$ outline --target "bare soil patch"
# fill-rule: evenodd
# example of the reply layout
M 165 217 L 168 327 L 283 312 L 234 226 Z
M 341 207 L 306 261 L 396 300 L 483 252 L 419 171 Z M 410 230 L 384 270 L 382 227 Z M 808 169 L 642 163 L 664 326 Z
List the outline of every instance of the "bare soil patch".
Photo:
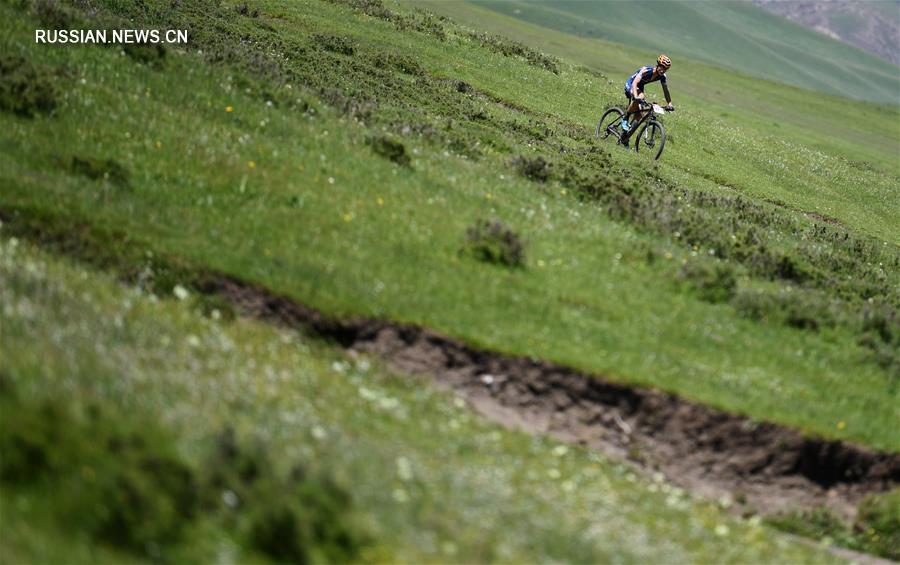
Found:
M 549 362 L 482 350 L 428 329 L 385 321 L 361 319 L 337 320 L 259 285 L 189 264 L 177 257 L 154 255 L 153 269 L 161 274 L 152 287 L 170 294 L 174 279 L 190 285 L 210 303 L 232 308 L 236 313 L 298 329 L 335 342 L 349 350 L 377 355 L 398 371 L 426 376 L 464 396 L 478 413 L 509 428 L 547 435 L 594 449 L 650 472 L 661 472 L 673 484 L 709 498 L 729 497 L 736 512 L 769 515 L 791 510 L 823 506 L 852 519 L 857 504 L 868 494 L 886 491 L 900 485 L 900 453 L 886 453 L 845 442 L 808 436 L 797 430 L 733 414 L 654 389 L 629 386 Z M 53 217 L 31 217 L 27 211 L 0 211 L 5 230 L 56 252 L 69 255 L 100 268 L 113 271 L 131 284 L 140 284 L 141 261 L 146 261 L 144 246 L 119 233 L 106 233 L 83 224 L 57 223 Z
M 856 504 L 868 494 L 889 490 L 900 483 L 900 454 L 884 453 L 848 443 L 807 436 L 796 430 L 721 411 L 656 390 L 626 386 L 552 363 L 480 350 L 424 328 L 373 320 L 334 320 L 289 299 L 275 295 L 261 287 L 223 276 L 208 280 L 203 291 L 221 295 L 242 314 L 304 330 L 335 341 L 351 350 L 378 355 L 398 371 L 427 376 L 465 397 L 478 413 L 507 427 L 542 434 L 595 449 L 617 459 L 624 459 L 649 472 L 662 472 L 671 483 L 708 498 L 726 497 L 738 512 L 768 515 L 799 508 L 825 506 L 848 517 L 853 515 Z

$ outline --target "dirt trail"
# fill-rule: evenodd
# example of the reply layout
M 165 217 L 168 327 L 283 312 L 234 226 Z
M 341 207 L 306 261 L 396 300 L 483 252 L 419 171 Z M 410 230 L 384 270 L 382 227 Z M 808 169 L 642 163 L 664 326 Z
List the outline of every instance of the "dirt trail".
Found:
M 206 283 L 203 291 L 217 294 L 228 300 L 243 314 L 313 332 L 353 350 L 379 355 L 398 371 L 428 376 L 466 398 L 479 413 L 508 427 L 551 436 L 567 442 L 588 446 L 618 459 L 626 459 L 644 470 L 662 472 L 670 482 L 705 497 L 728 498 L 736 511 L 769 514 L 823 504 L 850 518 L 856 505 L 866 494 L 887 490 L 900 484 L 900 454 L 881 453 L 844 442 L 807 437 L 795 430 L 724 412 L 662 392 L 606 382 L 598 377 L 542 361 L 482 351 L 424 328 L 367 320 L 336 321 L 263 288 L 226 277 L 218 277 Z

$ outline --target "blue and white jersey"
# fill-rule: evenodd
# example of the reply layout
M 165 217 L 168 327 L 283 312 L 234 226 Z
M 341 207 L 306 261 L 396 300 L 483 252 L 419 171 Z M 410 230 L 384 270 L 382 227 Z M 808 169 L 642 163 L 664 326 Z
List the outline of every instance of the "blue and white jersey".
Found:
M 635 80 L 637 80 L 637 87 L 638 91 L 643 91 L 644 86 L 652 82 L 660 81 L 664 85 L 668 84 L 665 74 L 659 74 L 656 78 L 652 78 L 655 67 L 651 66 L 643 66 L 632 75 L 628 79 L 625 84 L 625 88 L 626 92 L 631 92 Z

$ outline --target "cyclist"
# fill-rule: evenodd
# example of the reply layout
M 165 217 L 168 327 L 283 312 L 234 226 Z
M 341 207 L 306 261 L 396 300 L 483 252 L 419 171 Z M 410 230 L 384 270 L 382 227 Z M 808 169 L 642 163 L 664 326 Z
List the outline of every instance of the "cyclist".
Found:
M 672 64 L 670 58 L 662 53 L 657 59 L 656 67 L 645 66 L 641 67 L 632 75 L 628 79 L 625 84 L 625 94 L 630 103 L 626 111 L 626 116 L 635 115 L 634 123 L 638 122 L 643 116 L 643 112 L 638 114 L 631 114 L 638 111 L 640 107 L 640 100 L 644 99 L 644 85 L 657 81 L 661 83 L 667 105 L 666 110 L 674 111 L 665 74 Z M 627 145 L 631 131 L 631 126 L 627 117 L 623 117 L 621 125 L 625 133 L 622 142 Z

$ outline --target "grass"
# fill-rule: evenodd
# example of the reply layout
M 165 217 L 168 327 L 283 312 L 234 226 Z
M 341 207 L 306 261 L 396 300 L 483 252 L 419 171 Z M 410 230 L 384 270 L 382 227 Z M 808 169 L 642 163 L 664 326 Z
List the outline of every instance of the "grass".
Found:
M 848 525 L 825 509 L 816 509 L 768 519 L 769 524 L 779 529 L 832 544 L 877 555 L 895 561 L 900 558 L 900 489 L 864 500 L 860 506 L 858 516 L 853 524 Z
M 0 557 L 5 561 L 66 560 L 117 562 L 146 559 L 180 561 L 219 559 L 253 563 L 294 556 L 284 553 L 285 535 L 274 549 L 258 526 L 260 509 L 272 509 L 304 495 L 286 488 L 284 475 L 341 494 L 315 497 L 309 508 L 340 495 L 342 509 L 352 508 L 359 544 L 354 561 L 620 561 L 827 562 L 832 558 L 821 549 L 789 539 L 753 520 L 735 519 L 714 504 L 696 501 L 679 489 L 637 475 L 586 450 L 506 430 L 482 421 L 451 396 L 415 379 L 393 375 L 365 356 L 351 356 L 301 335 L 244 319 L 226 321 L 199 314 L 193 294 L 158 297 L 136 287 L 122 286 L 107 275 L 47 255 L 11 238 L 0 239 L 0 298 L 3 304 L 4 338 L 0 344 L 4 460 L 0 478 L 0 511 L 4 515 Z M 145 461 L 165 461 L 196 485 L 194 509 L 178 518 L 179 535 L 162 535 L 173 515 L 166 510 L 164 489 L 138 490 L 142 504 L 121 507 L 143 518 L 127 527 L 145 543 L 123 544 L 129 537 L 104 536 L 101 485 L 159 480 Z M 25 437 L 47 457 L 31 460 L 28 476 L 13 472 L 16 438 Z M 321 512 L 307 524 L 315 531 L 327 530 L 336 518 Z M 339 554 L 311 554 L 314 560 L 342 560 Z M 126 457 L 104 453 L 113 446 L 125 446 Z
M 686 57 L 724 68 L 720 74 L 707 77 L 707 83 L 728 82 L 733 69 L 760 78 L 777 81 L 829 94 L 896 105 L 899 83 L 897 66 L 866 52 L 769 13 L 761 7 L 743 3 L 645 0 L 637 3 L 564 1 L 542 2 L 501 2 L 494 0 L 475 0 L 477 5 L 545 27 L 583 37 L 598 38 L 636 48 L 664 52 L 676 58 Z
M 898 139 L 898 117 L 896 104 L 863 104 L 843 98 L 754 77 L 688 57 L 677 57 L 669 77 L 672 81 L 671 93 L 678 109 L 678 114 L 668 116 L 668 120 L 679 119 L 686 113 L 702 116 L 704 120 L 738 129 L 742 136 L 755 136 L 797 144 L 852 161 L 861 167 L 876 165 L 896 175 L 900 170 L 896 155 Z M 583 65 L 609 84 L 617 105 L 623 102 L 620 92 L 626 80 L 638 66 L 652 64 L 659 52 L 566 33 L 549 27 L 532 24 L 468 2 L 412 3 L 417 6 L 423 6 L 478 29 L 506 36 L 549 53 Z M 598 95 L 597 89 L 585 89 L 581 96 L 589 98 L 592 114 L 583 116 L 589 122 L 598 119 L 597 112 L 608 100 Z M 718 148 L 707 142 L 695 146 L 688 157 L 693 164 L 706 161 Z M 661 100 L 661 88 L 651 84 L 648 94 Z M 746 171 L 733 175 L 734 186 L 746 188 L 741 178 Z M 728 78 L 711 85 L 709 77 L 727 73 Z M 772 185 L 779 187 L 789 179 L 779 177 Z M 727 175 L 733 165 L 719 168 Z M 817 202 L 821 207 L 828 202 Z
M 294 4 L 258 3 L 255 19 L 230 8 L 163 7 L 152 17 L 129 3 L 115 4 L 116 17 L 151 17 L 151 23 L 189 23 L 203 52 L 168 53 L 160 67 L 106 48 L 45 49 L 24 40 L 31 16 L 4 5 L 7 47 L 37 69 L 61 70 L 59 106 L 51 116 L 0 115 L 5 133 L 0 145 L 1 206 L 13 231 L 29 223 L 72 237 L 87 225 L 112 236 L 101 245 L 178 258 L 192 269 L 216 270 L 246 278 L 333 315 L 364 315 L 422 324 L 490 349 L 539 357 L 601 373 L 618 380 L 666 389 L 725 409 L 891 450 L 899 449 L 894 340 L 898 268 L 896 208 L 889 205 L 896 176 L 876 166 L 862 170 L 842 157 L 755 134 L 732 124 L 686 116 L 666 120 L 673 137 L 660 166 L 591 140 L 591 119 L 599 104 L 582 96 L 590 90 L 613 102 L 618 88 L 561 61 L 556 74 L 535 56 L 422 13 L 388 10 L 371 16 L 349 6 L 311 0 Z M 734 300 L 756 291 L 803 299 L 822 293 L 837 304 L 835 320 L 808 327 L 772 316 L 749 316 L 706 284 L 684 284 L 685 264 L 721 261 L 734 271 Z M 487 218 L 500 220 L 528 243 L 525 268 L 510 270 L 459 255 L 470 226 Z M 847 227 L 832 227 L 789 208 L 813 210 L 839 190 L 846 204 L 831 212 Z M 72 169 L 75 158 L 116 172 L 89 175 Z M 522 157 L 548 163 L 539 175 L 522 176 Z M 751 200 L 743 183 L 784 202 L 782 206 Z M 247 34 L 284 57 L 228 39 Z M 884 332 L 870 331 L 864 318 L 869 309 L 883 319 Z M 722 152 L 706 158 L 703 148 L 713 138 Z M 372 143 L 384 134 L 404 147 Z M 144 263 L 124 252 L 133 273 Z

